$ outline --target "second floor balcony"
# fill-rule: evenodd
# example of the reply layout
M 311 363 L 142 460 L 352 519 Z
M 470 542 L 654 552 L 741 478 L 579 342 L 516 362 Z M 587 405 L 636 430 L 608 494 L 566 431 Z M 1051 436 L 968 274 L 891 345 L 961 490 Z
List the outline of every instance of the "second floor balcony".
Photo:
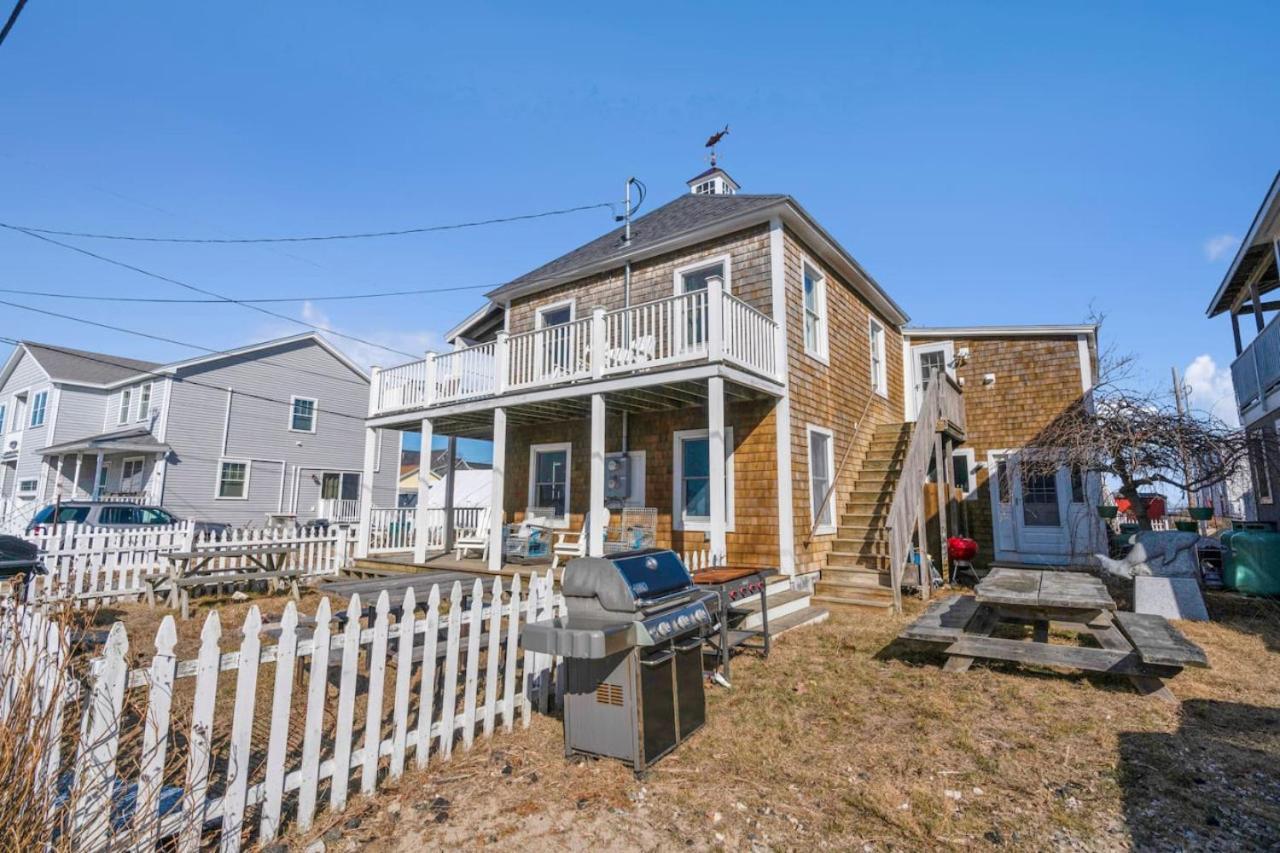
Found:
M 442 354 L 428 354 L 427 358 L 375 372 L 371 391 L 370 416 L 422 409 L 557 385 L 590 382 L 632 373 L 650 372 L 697 363 L 726 363 L 780 383 L 777 358 L 779 329 L 775 320 L 713 283 L 708 288 L 609 311 L 597 308 L 588 316 L 567 323 L 515 334 L 499 333 L 496 340 Z
M 1280 406 L 1280 400 L 1268 401 L 1268 395 L 1277 396 L 1275 392 L 1280 388 L 1280 315 L 1276 315 L 1233 362 L 1231 368 L 1234 391 L 1242 423 L 1247 424 Z

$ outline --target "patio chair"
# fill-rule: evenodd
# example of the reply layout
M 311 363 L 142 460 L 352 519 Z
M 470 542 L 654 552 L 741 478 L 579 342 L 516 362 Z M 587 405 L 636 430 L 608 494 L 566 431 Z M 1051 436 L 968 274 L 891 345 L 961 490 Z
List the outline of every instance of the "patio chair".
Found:
M 478 515 L 476 528 L 455 531 L 454 552 L 455 559 L 462 560 L 469 551 L 476 550 L 480 551 L 482 561 L 487 559 L 489 544 L 490 508 L 484 507 Z
M 605 544 L 605 553 L 613 553 L 636 550 L 656 545 L 657 509 L 652 507 L 625 507 L 621 510 L 619 526 L 610 539 Z
M 558 568 L 561 558 L 586 557 L 591 513 L 584 514 L 582 528 L 577 532 L 566 532 L 556 534 L 556 541 L 552 548 L 552 569 Z M 610 514 L 608 509 L 604 510 L 603 528 L 607 529 L 609 522 Z
M 631 355 L 630 362 L 637 364 L 643 364 L 651 360 L 655 357 L 657 341 L 655 335 L 643 335 L 636 338 L 631 345 Z
M 527 507 L 523 521 L 518 524 L 508 524 L 505 529 L 503 552 L 505 557 L 522 560 L 546 557 L 551 549 L 547 529 L 555 518 L 554 509 L 542 507 Z

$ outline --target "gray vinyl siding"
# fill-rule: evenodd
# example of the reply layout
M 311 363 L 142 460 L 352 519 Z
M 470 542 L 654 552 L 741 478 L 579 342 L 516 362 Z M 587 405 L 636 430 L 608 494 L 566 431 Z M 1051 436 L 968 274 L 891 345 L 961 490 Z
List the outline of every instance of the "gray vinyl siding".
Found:
M 173 449 L 165 476 L 164 505 L 172 511 L 196 519 L 236 524 L 263 523 L 268 513 L 291 510 L 295 477 L 300 494 L 309 473 L 327 470 L 361 470 L 363 462 L 364 426 L 368 403 L 368 383 L 314 342 L 303 341 L 179 371 L 172 385 L 166 440 Z M 221 459 L 250 462 L 248 499 L 215 499 Z M 398 434 L 384 435 L 382 471 L 375 478 L 377 505 L 393 505 L 395 478 L 398 462 Z M 315 433 L 290 431 L 290 396 L 317 399 Z M 315 517 L 308 504 L 299 504 L 299 518 Z M 227 388 L 232 388 L 229 418 Z M 226 449 L 223 453 L 223 426 L 226 430 Z
M 39 451 L 49 444 L 56 402 L 52 384 L 44 371 L 32 357 L 24 352 L 0 392 L 0 399 L 6 407 L 6 416 L 4 430 L 6 437 L 21 429 L 21 446 L 11 487 L 12 494 L 16 495 L 18 481 L 26 479 L 39 479 L 42 471 L 42 458 Z M 49 391 L 44 424 L 34 428 L 29 426 L 31 405 L 38 392 Z M 27 403 L 21 424 L 15 422 L 13 394 L 26 390 Z
M 61 384 L 55 437 L 53 443 L 58 444 L 73 441 L 102 432 L 103 408 L 108 395 L 106 391 Z
M 155 431 L 163 405 L 163 400 L 166 383 L 163 379 L 150 378 L 145 381 L 134 383 L 111 390 L 106 400 L 105 406 L 99 409 L 99 423 L 93 428 L 93 432 L 106 432 L 144 426 Z M 142 386 L 152 384 L 152 395 L 150 401 L 148 418 L 138 419 L 138 406 Z M 126 390 L 131 393 L 128 419 L 122 423 L 119 419 L 121 400 Z

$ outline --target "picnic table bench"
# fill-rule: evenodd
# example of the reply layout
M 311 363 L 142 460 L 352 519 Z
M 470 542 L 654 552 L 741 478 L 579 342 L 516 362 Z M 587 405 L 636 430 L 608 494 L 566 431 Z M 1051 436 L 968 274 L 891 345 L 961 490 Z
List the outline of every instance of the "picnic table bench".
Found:
M 1102 582 L 1090 575 L 1074 572 L 1023 570 L 996 568 L 978 585 L 973 596 L 952 595 L 938 600 L 900 634 L 900 638 L 940 645 L 948 657 L 944 670 L 965 672 L 977 658 L 1125 675 L 1141 693 L 1176 702 L 1163 680 L 1177 675 L 1185 666 L 1209 666 L 1203 651 L 1160 616 L 1120 612 Z M 1049 643 L 1050 625 L 1094 638 L 1098 647 Z M 1032 625 L 1031 640 L 992 637 L 1000 622 Z
M 281 582 L 287 582 L 294 600 L 301 598 L 297 582 L 301 569 L 288 567 L 289 558 L 297 546 L 285 544 L 238 545 L 230 544 L 202 546 L 188 551 L 175 551 L 164 554 L 169 563 L 168 572 L 143 578 L 147 584 L 146 599 L 153 608 L 158 593 L 167 592 L 169 608 L 180 608 L 182 618 L 188 620 L 191 589 L 207 586 L 229 587 L 246 586 L 264 580 L 277 590 Z M 220 559 L 245 560 L 252 568 L 223 568 L 209 565 Z

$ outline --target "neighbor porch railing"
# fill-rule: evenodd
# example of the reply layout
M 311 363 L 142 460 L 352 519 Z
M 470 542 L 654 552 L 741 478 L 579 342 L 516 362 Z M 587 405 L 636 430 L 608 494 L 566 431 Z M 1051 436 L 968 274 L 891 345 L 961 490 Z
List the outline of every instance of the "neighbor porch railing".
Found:
M 951 424 L 963 431 L 965 426 L 964 404 L 959 387 L 949 375 L 944 372 L 933 374 L 921 404 L 904 459 L 902 470 L 894 492 L 887 518 L 886 531 L 889 538 L 891 562 L 890 571 L 895 612 L 901 612 L 901 584 L 903 570 L 910 556 L 912 535 L 916 531 L 923 505 L 923 485 L 926 479 L 931 456 L 935 448 L 935 434 L 945 424 Z M 927 571 L 922 554 L 920 570 L 922 574 Z M 946 462 L 939 460 L 939 469 Z M 926 547 L 921 541 L 921 551 Z
M 430 354 L 424 359 L 384 370 L 374 369 L 371 414 L 417 409 L 559 384 L 596 380 L 609 376 L 698 361 L 725 362 L 770 378 L 777 378 L 778 325 L 775 320 L 713 283 L 707 290 L 675 295 L 612 311 L 597 308 L 588 316 L 567 323 L 512 335 L 499 333 L 498 340 L 442 354 Z
M 371 510 L 369 554 L 414 551 L 419 533 L 420 520 L 418 507 L 376 508 Z M 426 539 L 425 546 L 428 551 L 442 551 L 445 546 L 445 509 L 438 507 L 425 509 L 425 523 L 420 523 Z M 474 530 L 478 525 L 482 507 L 453 507 L 454 530 Z
M 359 520 L 359 499 L 343 499 L 321 498 L 317 518 L 322 518 L 332 523 L 353 523 Z

